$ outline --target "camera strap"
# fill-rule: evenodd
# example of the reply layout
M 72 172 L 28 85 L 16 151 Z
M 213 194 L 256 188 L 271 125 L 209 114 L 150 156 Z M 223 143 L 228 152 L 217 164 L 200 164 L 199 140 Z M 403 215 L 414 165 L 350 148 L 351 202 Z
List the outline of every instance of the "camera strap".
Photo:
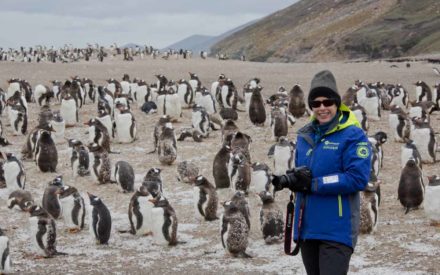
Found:
M 292 256 L 296 256 L 299 252 L 300 248 L 300 242 L 298 238 L 298 240 L 293 251 L 291 251 L 291 247 L 293 235 L 294 218 L 294 214 L 295 206 L 293 200 L 293 192 L 291 192 L 290 196 L 290 200 L 287 206 L 286 217 L 285 227 L 285 231 L 284 248 L 285 254 Z M 301 224 L 302 220 L 302 216 L 304 205 L 305 204 L 301 203 L 299 215 L 298 230 L 298 234 Z

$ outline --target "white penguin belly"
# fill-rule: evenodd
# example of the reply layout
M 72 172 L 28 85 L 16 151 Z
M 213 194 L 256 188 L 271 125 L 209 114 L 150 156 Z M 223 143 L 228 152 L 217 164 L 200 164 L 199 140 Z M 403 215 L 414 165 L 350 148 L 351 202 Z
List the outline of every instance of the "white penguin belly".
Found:
M 9 241 L 8 237 L 4 236 L 0 236 L 0 255 L 3 255 L 7 247 L 8 249 L 8 241 Z M 9 273 L 11 270 L 11 265 L 10 256 L 8 255 L 5 259 L 3 269 L 1 265 L 0 266 L 0 272 Z M 1 260 L 3 260 L 2 258 Z M 1 262 L 0 264 L 2 264 Z
M 427 217 L 431 220 L 436 222 L 440 222 L 440 186 L 427 186 L 426 188 L 424 204 L 424 210 Z
M 422 129 L 413 129 L 415 130 L 411 132 L 411 138 L 416 146 L 420 154 L 423 163 L 432 163 L 435 161 L 434 160 L 429 153 L 428 145 L 430 137 L 430 129 L 428 128 L 424 128 Z
M 69 99 L 71 100 L 62 100 L 60 109 L 60 113 L 63 118 L 64 118 L 65 122 L 66 125 L 71 126 L 76 124 L 77 120 L 77 111 L 76 104 L 74 99 Z
M 67 228 L 74 228 L 79 226 L 75 224 L 74 224 L 72 216 L 72 211 L 75 205 L 74 197 L 73 196 L 70 196 L 60 199 L 60 203 L 62 211 L 61 213 L 64 221 Z
M 110 115 L 107 115 L 103 117 L 97 117 L 96 119 L 100 121 L 105 127 L 106 128 L 108 133 L 110 137 L 110 138 L 114 138 L 112 137 L 113 127 L 113 123 L 111 119 Z
M 373 97 L 371 98 L 367 98 L 364 102 L 362 106 L 364 107 L 367 114 L 368 118 L 376 121 L 380 120 L 379 113 L 378 114 L 379 108 L 379 104 L 378 99 L 377 97 Z
M 163 230 L 162 230 L 164 222 L 164 212 L 163 208 L 158 207 L 154 207 L 151 211 L 152 215 L 152 230 L 155 244 L 162 245 L 166 245 L 169 243 L 168 242 L 163 234 Z
M 32 244 L 33 250 L 36 254 L 43 256 L 45 256 L 45 252 L 44 251 L 39 245 L 37 240 L 38 226 L 38 217 L 31 217 L 29 218 L 30 232 L 30 236 Z M 42 236 L 41 236 L 44 247 L 47 247 L 47 235 L 48 231 Z
M 273 174 L 279 176 L 283 175 L 287 172 L 286 171 L 291 169 L 292 167 L 292 162 L 293 156 L 292 158 L 292 153 L 289 147 L 284 147 L 276 146 L 274 152 L 274 170 Z
M 151 225 L 152 221 L 151 216 L 153 205 L 147 200 L 153 198 L 150 196 L 145 197 L 141 196 L 142 197 L 138 197 L 139 206 L 139 210 L 142 215 L 143 219 L 143 220 L 142 224 L 140 228 L 136 230 L 136 235 L 145 235 L 151 232 Z M 134 226 L 136 227 L 137 221 L 136 217 L 134 214 L 133 216 L 135 220 Z
M 174 95 L 167 95 L 166 97 L 165 106 L 166 110 L 166 114 L 174 118 L 179 118 L 181 114 L 181 107 L 180 100 L 177 94 L 172 94 Z
M 230 187 L 234 192 L 236 189 L 236 184 L 238 180 L 238 169 L 234 172 L 234 166 L 233 168 L 232 162 L 233 161 L 229 160 L 228 165 L 228 176 L 230 180 Z M 233 171 L 234 173 L 233 175 Z
M 64 120 L 60 122 L 52 121 L 51 122 L 53 129 L 54 127 L 55 132 L 51 132 L 52 139 L 57 143 L 63 142 L 64 140 L 65 126 L 65 122 Z
M 186 95 L 188 90 L 188 86 L 185 84 L 180 84 L 178 87 L 177 94 L 178 94 L 181 105 L 184 106 L 188 105 L 189 101 L 188 104 L 185 100 L 185 95 Z
M 166 111 L 164 107 L 165 103 L 165 95 L 158 95 L 157 98 L 157 111 L 160 116 L 166 115 L 166 113 L 165 113 L 167 110 Z
M 223 106 L 226 108 L 232 108 L 232 105 L 227 101 L 227 97 L 229 92 L 229 88 L 225 85 L 224 85 L 221 90 L 221 95 Z
M 10 192 L 21 189 L 24 189 L 24 187 L 19 185 L 18 180 L 17 182 L 17 177 L 20 172 L 21 168 L 17 162 L 13 161 L 9 162 L 5 162 L 3 166 L 6 185 L 9 191 Z
M 125 113 L 127 114 L 122 114 L 116 115 L 115 119 L 116 125 L 116 132 L 118 139 L 119 143 L 129 143 L 133 141 L 134 140 L 130 133 L 130 129 L 133 122 L 132 121 L 132 115 L 129 113 Z
M 406 107 L 403 101 L 403 95 L 404 97 L 403 93 L 398 96 L 393 98 L 390 104 L 391 105 L 396 105 L 402 108 L 406 108 Z
M 251 175 L 251 181 L 250 188 L 251 190 L 259 193 L 260 192 L 266 190 L 266 186 L 268 179 L 266 171 L 262 170 L 257 170 L 259 171 L 253 171 Z
M 411 149 L 405 148 L 407 147 L 402 146 L 401 151 L 401 168 L 405 167 L 405 166 L 407 162 L 413 155 L 413 150 Z
M 204 107 L 207 113 L 211 115 L 212 114 L 216 113 L 215 105 L 215 101 L 212 98 L 210 94 L 207 95 L 203 96 L 202 96 L 200 100 L 200 105 Z
M 414 106 L 416 107 L 411 107 L 409 110 L 409 117 L 412 118 L 421 118 L 422 116 L 422 108 L 419 106 Z
M 393 137 L 394 141 L 399 142 L 403 141 L 402 139 L 399 135 L 397 129 L 397 127 L 399 124 L 398 116 L 395 114 L 390 114 L 389 117 L 389 122 L 390 128 L 393 134 Z
M 246 112 L 249 112 L 250 103 L 252 95 L 252 93 L 251 92 L 247 92 L 246 94 L 245 92 L 245 107 Z
M 199 187 L 193 187 L 193 202 L 194 206 L 195 216 L 197 220 L 201 220 L 202 218 L 202 216 L 198 208 L 198 203 L 200 196 L 200 191 Z
M 18 111 L 15 110 L 10 107 L 8 109 L 8 114 L 9 122 L 13 130 L 13 134 L 15 135 L 19 135 L 20 127 L 15 128 L 15 122 L 18 116 Z
M 143 103 L 146 102 L 145 97 L 147 94 L 148 93 L 147 86 L 143 85 L 145 86 L 138 86 L 136 90 L 136 99 L 138 103 L 139 106 L 142 106 Z M 150 98 L 147 100 L 149 101 L 152 99 Z

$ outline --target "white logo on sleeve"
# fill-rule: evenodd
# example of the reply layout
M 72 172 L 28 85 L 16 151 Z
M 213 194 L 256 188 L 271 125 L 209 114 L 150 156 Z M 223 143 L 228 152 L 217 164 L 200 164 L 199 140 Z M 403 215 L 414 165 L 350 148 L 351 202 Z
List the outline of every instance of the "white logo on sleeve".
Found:
M 323 177 L 323 183 L 326 184 L 338 183 L 339 181 L 339 176 L 337 175 L 331 175 L 333 176 L 329 176 Z

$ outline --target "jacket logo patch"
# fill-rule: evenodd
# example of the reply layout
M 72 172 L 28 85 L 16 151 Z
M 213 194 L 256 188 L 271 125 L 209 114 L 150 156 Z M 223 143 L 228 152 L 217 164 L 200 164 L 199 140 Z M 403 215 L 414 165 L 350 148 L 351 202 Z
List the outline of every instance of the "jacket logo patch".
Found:
M 323 149 L 336 150 L 338 150 L 339 143 L 333 142 L 326 140 L 324 143 Z
M 326 184 L 337 183 L 339 182 L 339 178 L 338 175 L 331 175 L 333 176 L 329 176 L 323 177 L 323 183 Z
M 357 156 L 361 158 L 367 158 L 369 155 L 369 150 L 367 146 L 361 145 L 360 147 L 359 145 L 356 151 Z

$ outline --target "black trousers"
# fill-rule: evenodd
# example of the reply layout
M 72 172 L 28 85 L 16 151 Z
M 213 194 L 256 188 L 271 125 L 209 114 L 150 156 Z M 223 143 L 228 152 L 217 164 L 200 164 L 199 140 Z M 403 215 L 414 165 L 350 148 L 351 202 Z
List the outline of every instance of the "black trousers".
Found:
M 306 271 L 308 275 L 343 275 L 348 273 L 350 259 L 353 251 L 351 247 L 335 242 L 319 240 L 307 240 L 305 241 L 301 241 L 301 255 Z

